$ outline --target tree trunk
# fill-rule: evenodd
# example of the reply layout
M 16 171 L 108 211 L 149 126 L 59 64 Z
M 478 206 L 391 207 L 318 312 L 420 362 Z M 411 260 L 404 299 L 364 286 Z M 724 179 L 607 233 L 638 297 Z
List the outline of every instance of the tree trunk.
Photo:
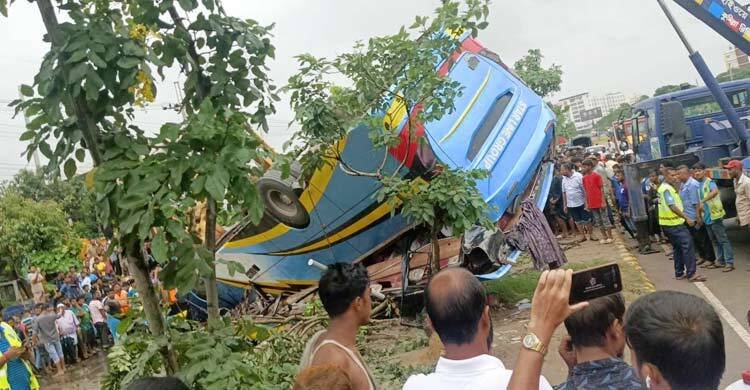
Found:
M 165 320 L 162 314 L 158 296 L 149 276 L 148 266 L 144 258 L 139 240 L 134 240 L 127 244 L 126 251 L 126 256 L 128 261 L 130 274 L 134 278 L 139 296 L 143 305 L 143 310 L 151 332 L 154 337 L 166 336 L 166 329 Z M 175 352 L 168 343 L 165 347 L 161 348 L 160 352 L 163 358 L 165 370 L 168 375 L 174 375 L 179 368 Z
M 211 261 L 209 265 L 211 272 L 208 277 L 204 278 L 204 282 L 206 290 L 207 312 L 208 320 L 209 324 L 220 319 L 218 297 L 218 291 L 216 277 L 215 247 L 216 239 L 216 203 L 214 199 L 209 196 L 206 201 L 205 241 L 204 244 L 211 254 Z
M 435 225 L 436 226 L 431 227 L 431 242 L 432 246 L 431 257 L 431 277 L 438 273 L 440 269 L 440 250 L 438 238 L 439 226 Z

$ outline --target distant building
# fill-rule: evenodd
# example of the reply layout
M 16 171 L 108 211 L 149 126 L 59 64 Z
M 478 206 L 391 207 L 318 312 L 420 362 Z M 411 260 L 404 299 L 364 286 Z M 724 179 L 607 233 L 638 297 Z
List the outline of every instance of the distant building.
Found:
M 731 47 L 723 54 L 726 70 L 729 71 L 732 69 L 750 67 L 750 57 L 742 51 L 736 47 Z
M 619 92 L 608 93 L 599 97 L 593 97 L 587 92 L 564 98 L 559 100 L 558 104 L 564 107 L 568 107 L 570 120 L 575 124 L 576 128 L 579 132 L 592 129 L 593 125 L 599 117 L 594 118 L 596 115 L 605 116 L 615 110 L 626 101 L 625 95 Z

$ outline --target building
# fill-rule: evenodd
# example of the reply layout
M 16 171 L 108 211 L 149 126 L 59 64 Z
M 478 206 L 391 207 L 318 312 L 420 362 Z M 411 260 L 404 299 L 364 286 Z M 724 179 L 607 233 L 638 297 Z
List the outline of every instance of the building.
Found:
M 615 110 L 626 101 L 625 95 L 620 92 L 608 93 L 599 97 L 593 97 L 587 92 L 567 97 L 559 100 L 558 104 L 569 109 L 569 119 L 575 124 L 576 128 L 579 132 L 592 129 L 593 125 L 601 116 L 605 116 Z
M 750 67 L 750 59 L 747 54 L 742 51 L 736 47 L 730 47 L 727 51 L 723 53 L 724 62 L 727 71 L 730 71 L 732 69 Z

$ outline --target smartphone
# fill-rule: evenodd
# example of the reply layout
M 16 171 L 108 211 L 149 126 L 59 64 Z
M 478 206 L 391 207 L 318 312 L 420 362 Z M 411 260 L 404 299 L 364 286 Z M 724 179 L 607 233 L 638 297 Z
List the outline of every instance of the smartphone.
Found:
M 612 263 L 576 272 L 572 276 L 570 299 L 570 304 L 591 300 L 596 298 L 618 293 L 622 291 L 622 284 L 620 270 L 618 264 Z

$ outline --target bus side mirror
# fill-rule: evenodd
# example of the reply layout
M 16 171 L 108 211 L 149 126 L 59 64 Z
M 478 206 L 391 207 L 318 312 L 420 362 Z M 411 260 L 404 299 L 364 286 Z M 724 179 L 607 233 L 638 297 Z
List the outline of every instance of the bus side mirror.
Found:
M 684 153 L 686 149 L 686 142 L 689 130 L 685 122 L 683 107 L 681 103 L 676 101 L 663 102 L 661 106 L 662 115 L 661 126 L 668 145 L 670 155 L 675 155 Z

